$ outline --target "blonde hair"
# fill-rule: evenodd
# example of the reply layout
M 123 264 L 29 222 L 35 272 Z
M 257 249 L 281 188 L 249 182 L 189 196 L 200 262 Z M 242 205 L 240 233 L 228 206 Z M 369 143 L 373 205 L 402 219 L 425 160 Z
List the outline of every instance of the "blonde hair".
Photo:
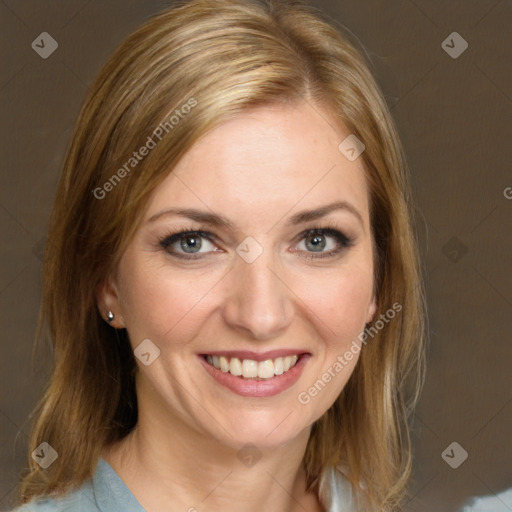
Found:
M 399 302 L 402 311 L 364 347 L 353 375 L 332 407 L 313 425 L 304 460 L 309 488 L 317 490 L 324 469 L 345 463 L 348 479 L 355 487 L 365 484 L 365 498 L 373 509 L 391 510 L 400 503 L 411 468 L 411 451 L 407 417 L 418 396 L 423 372 L 424 314 L 422 287 L 415 238 L 411 223 L 412 211 L 407 166 L 401 145 L 384 100 L 363 56 L 315 9 L 297 1 L 231 0 L 190 0 L 158 14 L 128 37 L 110 58 L 91 87 L 77 120 L 53 207 L 44 265 L 42 302 L 37 339 L 48 337 L 54 346 L 54 371 L 36 411 L 29 444 L 29 453 L 44 440 L 56 449 L 60 457 L 44 471 L 28 456 L 30 467 L 21 484 L 20 501 L 25 502 L 39 495 L 62 493 L 80 485 L 91 475 L 104 447 L 125 437 L 137 423 L 136 366 L 126 332 L 113 329 L 100 317 L 95 298 L 96 289 L 116 266 L 146 208 L 149 196 L 184 154 L 202 135 L 249 108 L 285 102 L 293 106 L 303 101 L 322 107 L 366 144 L 362 157 L 369 189 L 371 222 L 376 256 L 375 287 L 380 315 Z M 165 127 L 165 134 L 144 158 L 126 166 L 134 151 L 155 137 L 156 127 Z M 177 122 L 169 121 L 177 109 L 183 114 Z

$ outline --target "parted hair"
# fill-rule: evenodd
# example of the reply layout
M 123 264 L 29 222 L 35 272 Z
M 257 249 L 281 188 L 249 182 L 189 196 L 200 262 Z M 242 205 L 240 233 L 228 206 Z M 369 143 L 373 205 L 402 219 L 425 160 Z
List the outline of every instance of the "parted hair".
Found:
M 344 465 L 348 481 L 362 494 L 370 510 L 394 511 L 402 502 L 411 470 L 410 417 L 423 380 L 425 311 L 408 169 L 402 145 L 383 96 L 372 74 L 370 61 L 350 35 L 319 10 L 298 0 L 193 0 L 180 2 L 151 18 L 124 40 L 100 71 L 81 108 L 67 152 L 50 219 L 42 279 L 42 299 L 36 343 L 51 343 L 53 355 L 52 375 L 32 418 L 27 471 L 20 485 L 20 503 L 45 495 L 61 494 L 81 485 L 92 473 L 104 447 L 123 438 L 136 426 L 138 414 L 135 380 L 137 367 L 126 331 L 112 329 L 100 315 L 95 292 L 117 265 L 144 213 L 150 194 L 198 139 L 216 127 L 248 109 L 284 103 L 293 106 L 306 101 L 348 128 L 366 146 L 361 158 L 369 193 L 371 228 L 376 260 L 374 282 L 379 316 L 397 303 L 402 306 L 400 313 L 363 346 L 355 370 L 334 404 L 313 424 L 304 459 L 309 488 L 320 493 L 321 476 L 327 468 Z M 58 451 L 58 460 L 44 470 L 29 455 L 44 440 Z M 158 126 L 163 135 L 141 161 L 127 165 L 135 150 L 155 139 Z M 169 121 L 178 108 L 181 113 L 179 122 Z

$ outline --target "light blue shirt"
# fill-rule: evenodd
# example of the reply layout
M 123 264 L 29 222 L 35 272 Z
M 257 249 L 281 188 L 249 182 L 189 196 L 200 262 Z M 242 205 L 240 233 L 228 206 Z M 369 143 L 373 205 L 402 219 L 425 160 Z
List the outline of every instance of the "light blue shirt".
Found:
M 16 509 L 11 512 L 146 512 L 110 465 L 104 459 L 100 458 L 92 478 L 87 480 L 79 489 L 71 492 L 61 498 L 51 498 L 34 500 Z M 332 469 L 325 472 L 322 480 L 323 484 L 321 493 L 322 501 L 328 512 L 356 512 L 351 488 L 342 473 L 336 469 Z M 508 512 L 512 506 L 512 488 L 498 495 L 482 497 L 473 500 L 471 504 L 464 507 L 460 512 Z
M 485 496 L 474 498 L 471 503 L 463 508 L 460 512 L 508 512 L 512 510 L 512 488 L 495 495 Z
M 37 499 L 19 507 L 11 512 L 146 512 L 106 460 L 100 457 L 92 478 L 88 479 L 79 489 L 72 491 L 60 498 Z M 328 512 L 354 512 L 349 484 L 338 470 L 332 469 L 324 474 L 325 491 L 323 495 L 323 502 Z
M 145 512 L 142 507 L 114 470 L 104 459 L 100 457 L 92 478 L 86 480 L 80 488 L 71 492 L 60 498 L 52 498 L 33 500 L 11 512 L 118 512 Z

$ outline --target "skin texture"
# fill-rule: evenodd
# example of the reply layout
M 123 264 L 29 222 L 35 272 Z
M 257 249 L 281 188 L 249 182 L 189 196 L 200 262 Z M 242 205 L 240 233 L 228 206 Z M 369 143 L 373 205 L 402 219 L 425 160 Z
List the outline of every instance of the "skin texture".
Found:
M 127 328 L 133 349 L 148 337 L 160 350 L 160 356 L 148 367 L 138 361 L 137 392 L 140 418 L 136 429 L 117 445 L 105 450 L 105 456 L 146 510 L 223 510 L 260 511 L 322 510 L 315 496 L 305 492 L 305 476 L 301 465 L 312 423 L 325 413 L 345 385 L 357 362 L 357 355 L 305 406 L 296 397 L 309 388 L 350 346 L 374 315 L 372 242 L 369 218 L 368 194 L 361 158 L 350 163 L 337 148 L 350 131 L 330 120 L 325 112 L 306 103 L 296 106 L 276 106 L 254 109 L 220 126 L 197 142 L 153 193 L 144 219 L 114 274 L 103 286 L 98 298 L 101 310 L 115 312 L 114 328 Z M 273 397 L 242 397 L 219 384 L 204 369 L 197 355 L 220 350 L 249 350 L 258 352 L 291 348 L 311 354 L 297 383 Z M 170 255 L 171 250 L 183 254 L 179 241 L 165 251 L 159 242 L 175 232 L 200 229 L 215 234 L 215 241 L 202 240 L 202 259 L 186 260 Z M 329 227 L 337 229 L 354 241 L 332 257 L 316 258 L 310 242 L 315 235 L 299 239 L 304 230 Z M 171 214 L 151 218 L 169 208 L 194 208 L 228 217 L 234 229 L 209 225 Z M 347 201 L 361 217 L 345 209 L 333 211 L 324 217 L 290 227 L 286 221 L 300 211 L 314 209 L 338 201 Z M 250 235 L 264 250 L 252 263 L 245 262 L 235 250 Z M 236 454 L 249 441 L 258 447 L 262 457 L 253 467 L 245 467 Z M 324 255 L 339 245 L 335 238 L 326 234 Z

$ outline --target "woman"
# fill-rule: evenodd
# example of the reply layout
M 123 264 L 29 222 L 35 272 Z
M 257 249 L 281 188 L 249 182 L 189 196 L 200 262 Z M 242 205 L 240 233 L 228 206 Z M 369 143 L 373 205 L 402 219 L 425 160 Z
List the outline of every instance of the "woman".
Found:
M 192 0 L 161 13 L 136 31 L 121 45 L 99 74 L 80 113 L 55 200 L 45 258 L 41 328 L 53 341 L 55 368 L 32 429 L 28 472 L 21 485 L 22 510 L 236 510 L 295 511 L 393 510 L 400 504 L 412 465 L 407 417 L 418 395 L 423 357 L 423 300 L 411 216 L 410 194 L 405 158 L 381 93 L 360 54 L 315 10 L 294 1 Z

